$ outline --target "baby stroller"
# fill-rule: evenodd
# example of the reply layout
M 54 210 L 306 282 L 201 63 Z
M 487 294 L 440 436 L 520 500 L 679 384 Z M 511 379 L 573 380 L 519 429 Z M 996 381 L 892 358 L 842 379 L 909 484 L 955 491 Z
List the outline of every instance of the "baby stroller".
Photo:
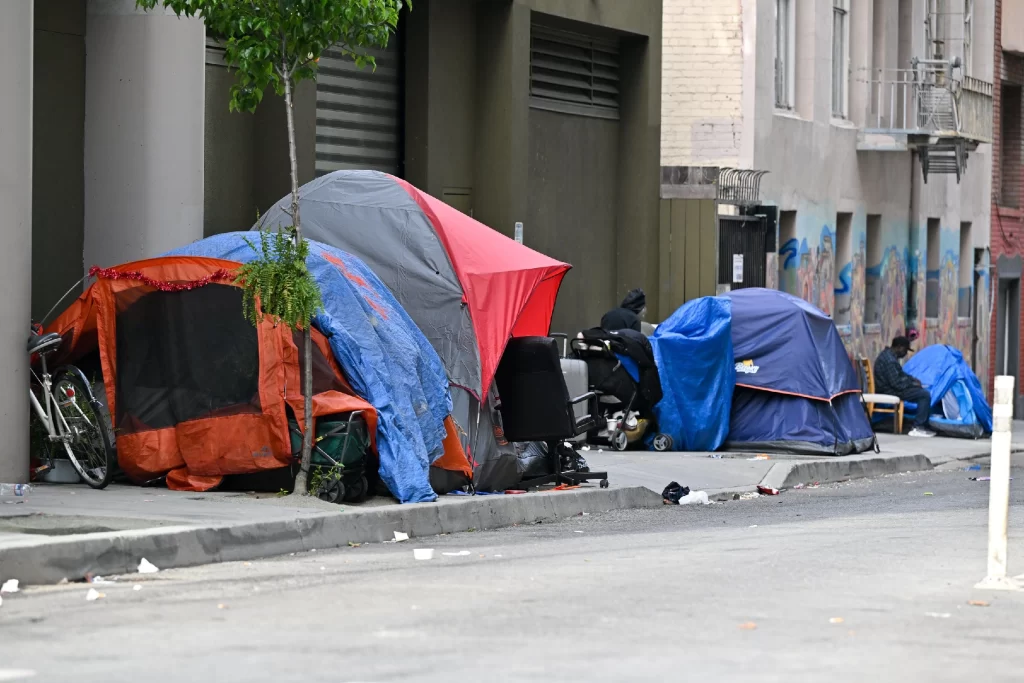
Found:
M 601 419 L 597 430 L 589 436 L 597 441 L 607 441 L 614 450 L 622 451 L 642 441 L 648 432 L 656 431 L 653 407 L 662 397 L 662 390 L 651 344 L 643 334 L 630 330 L 609 332 L 601 328 L 593 328 L 582 332 L 571 343 L 573 355 L 587 364 L 589 390 L 597 394 Z M 665 434 L 655 434 L 652 444 L 656 451 L 666 451 L 672 448 L 672 439 Z

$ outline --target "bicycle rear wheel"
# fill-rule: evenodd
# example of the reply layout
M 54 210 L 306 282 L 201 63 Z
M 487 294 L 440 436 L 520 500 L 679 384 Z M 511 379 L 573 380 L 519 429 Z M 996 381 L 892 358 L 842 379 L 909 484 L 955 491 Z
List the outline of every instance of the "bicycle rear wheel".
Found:
M 96 407 L 101 404 L 89 401 L 92 395 L 80 372 L 73 368 L 68 368 L 58 374 L 53 386 L 52 393 L 59 415 L 54 417 L 62 424 L 57 425 L 58 431 L 67 437 L 63 444 L 71 463 L 85 482 L 93 488 L 101 489 L 107 486 L 115 469 L 113 451 L 108 432 L 103 422 L 106 418 L 104 412 Z

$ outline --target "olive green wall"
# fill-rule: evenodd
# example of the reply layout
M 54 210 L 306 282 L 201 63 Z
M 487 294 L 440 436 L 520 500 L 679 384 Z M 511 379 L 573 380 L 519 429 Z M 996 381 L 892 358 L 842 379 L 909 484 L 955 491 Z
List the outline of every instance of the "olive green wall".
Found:
M 524 230 L 524 242 L 527 246 L 574 265 L 563 281 L 552 322 L 552 331 L 574 334 L 580 330 L 598 325 L 603 314 L 613 306 L 616 300 L 615 281 L 617 254 L 616 236 L 618 195 L 619 141 L 619 122 L 600 118 L 573 116 L 531 108 L 529 115 L 530 126 L 529 205 Z
M 629 290 L 640 285 L 647 291 L 650 311 L 658 311 L 661 0 L 417 0 L 406 24 L 406 176 L 409 181 L 439 198 L 454 187 L 472 191 L 468 204 L 475 218 L 511 237 L 516 221 L 523 221 L 526 244 L 571 263 L 578 271 L 568 277 L 556 314 L 556 327 L 591 326 Z M 529 105 L 530 26 L 533 19 L 558 27 L 619 37 L 622 41 L 620 119 L 617 123 L 564 114 L 534 112 Z M 585 224 L 600 225 L 602 247 L 594 247 Z M 596 156 L 613 161 L 598 170 L 587 165 Z M 559 154 L 537 158 L 538 151 L 550 150 L 553 144 Z M 601 140 L 593 150 L 575 141 Z M 586 169 L 583 175 L 568 176 L 566 169 Z
M 32 211 L 32 316 L 39 320 L 83 275 L 85 54 L 85 0 L 48 0 L 34 4 L 33 142 L 32 185 L 34 189 Z

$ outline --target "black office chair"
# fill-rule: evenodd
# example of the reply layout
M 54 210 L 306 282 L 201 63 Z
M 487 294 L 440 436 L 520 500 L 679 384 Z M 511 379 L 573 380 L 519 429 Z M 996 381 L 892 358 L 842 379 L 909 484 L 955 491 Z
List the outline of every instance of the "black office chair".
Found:
M 608 487 L 607 472 L 563 471 L 561 455 L 565 449 L 576 450 L 566 441 L 595 428 L 597 411 L 597 398 L 593 391 L 574 398 L 570 397 L 563 377 L 556 339 L 546 337 L 522 337 L 510 340 L 503 355 L 495 376 L 505 439 L 516 442 L 540 441 L 546 444 L 548 456 L 552 464 L 552 474 L 523 481 L 520 485 L 525 489 L 548 484 L 578 484 L 583 481 L 600 480 L 600 487 Z M 588 403 L 586 414 L 577 418 L 573 408 L 584 402 Z

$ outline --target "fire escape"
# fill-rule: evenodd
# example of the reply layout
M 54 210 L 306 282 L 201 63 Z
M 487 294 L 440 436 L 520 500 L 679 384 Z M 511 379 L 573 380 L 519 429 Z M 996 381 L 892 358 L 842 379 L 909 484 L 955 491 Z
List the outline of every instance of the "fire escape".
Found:
M 978 145 L 992 142 L 992 84 L 963 74 L 962 61 L 958 57 L 951 60 L 911 60 L 911 69 L 890 69 L 873 71 L 869 80 L 869 111 L 858 141 L 858 151 L 915 151 L 919 156 L 925 184 L 931 174 L 955 174 L 958 184 L 966 169 L 969 153 L 977 149 Z

